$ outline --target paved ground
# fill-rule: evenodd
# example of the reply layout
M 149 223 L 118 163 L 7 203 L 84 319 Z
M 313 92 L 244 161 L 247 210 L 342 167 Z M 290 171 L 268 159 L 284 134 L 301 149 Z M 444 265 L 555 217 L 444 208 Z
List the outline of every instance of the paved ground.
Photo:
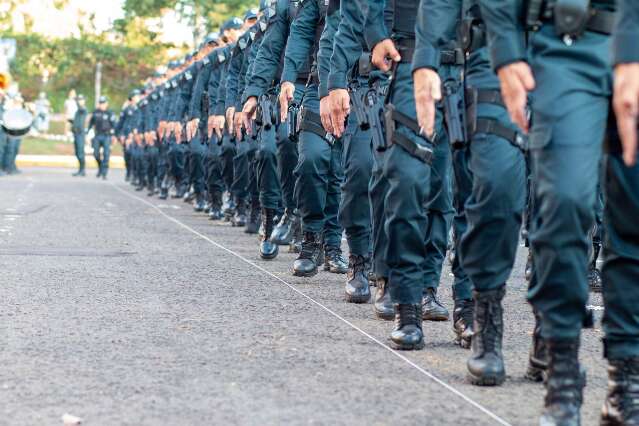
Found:
M 312 279 L 296 279 L 288 272 L 294 257 L 286 253 L 271 263 L 258 260 L 255 238 L 225 224 L 210 222 L 181 202 L 150 199 L 135 192 L 115 172 L 110 182 L 71 178 L 68 171 L 34 169 L 0 182 L 0 425 L 59 425 L 66 412 L 84 418 L 87 425 L 240 425 L 303 424 L 394 425 L 407 424 L 434 425 L 535 424 L 542 402 L 542 386 L 523 381 L 532 324 L 530 309 L 524 300 L 526 286 L 523 277 L 525 250 L 521 251 L 506 299 L 506 337 L 504 347 L 509 379 L 499 388 L 474 388 L 465 379 L 466 351 L 453 345 L 451 323 L 425 323 L 426 349 L 420 352 L 396 353 L 384 346 L 392 324 L 374 319 L 370 305 L 353 306 L 342 301 L 342 277 L 322 273 Z M 582 359 L 589 372 L 583 415 L 585 425 L 595 424 L 606 386 L 605 363 L 601 360 L 600 325 L 584 334 Z M 445 272 L 441 287 L 443 300 L 451 307 L 449 270 Z

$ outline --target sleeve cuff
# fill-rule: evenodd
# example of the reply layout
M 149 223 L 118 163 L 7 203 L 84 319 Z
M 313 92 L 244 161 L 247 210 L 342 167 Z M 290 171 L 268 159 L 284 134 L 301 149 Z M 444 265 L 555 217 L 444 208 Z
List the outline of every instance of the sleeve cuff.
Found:
M 413 59 L 412 70 L 413 72 L 419 69 L 424 68 L 428 68 L 437 71 L 441 64 L 441 54 L 439 50 L 429 46 L 416 49 L 414 53 Z
M 347 81 L 346 74 L 341 72 L 333 72 L 329 74 L 328 81 L 328 90 L 339 89 L 347 89 L 348 86 Z
M 368 25 L 365 31 L 365 38 L 371 52 L 377 44 L 381 41 L 385 39 L 389 38 L 389 36 L 385 30 L 385 25 L 383 28 L 379 28 L 379 26 L 372 25 Z
M 628 63 L 639 62 L 639 43 L 637 42 L 639 39 L 639 31 L 633 32 L 619 32 L 615 35 L 613 43 L 614 60 L 614 64 Z
M 328 96 L 329 92 L 327 83 L 324 81 L 325 82 L 320 82 L 318 90 L 318 94 L 320 99 L 322 99 L 327 96 Z
M 247 99 L 251 97 L 259 98 L 264 92 L 263 90 L 255 86 L 247 86 L 247 87 L 244 93 L 244 97 L 243 101 L 246 102 Z
M 283 82 L 290 82 L 294 83 L 297 79 L 297 73 L 293 71 L 286 67 L 282 73 L 281 80 Z
M 495 70 L 514 62 L 521 61 L 526 59 L 526 54 L 523 41 L 523 34 L 513 32 L 511 33 L 504 34 L 489 41 L 490 50 L 492 61 L 492 65 Z

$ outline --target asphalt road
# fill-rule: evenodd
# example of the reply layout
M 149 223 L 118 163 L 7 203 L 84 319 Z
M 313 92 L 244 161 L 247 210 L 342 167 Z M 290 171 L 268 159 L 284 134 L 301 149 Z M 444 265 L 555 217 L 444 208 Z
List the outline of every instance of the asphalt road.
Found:
M 533 323 L 530 307 L 525 301 L 525 248 L 520 252 L 514 273 L 508 284 L 504 349 L 509 377 L 502 387 L 480 388 L 470 385 L 465 378 L 467 351 L 453 345 L 452 323 L 425 323 L 426 349 L 418 352 L 394 352 L 385 345 L 393 324 L 375 319 L 370 305 L 354 305 L 343 302 L 343 277 L 322 273 L 311 279 L 294 278 L 289 272 L 294 256 L 282 253 L 273 263 L 258 259 L 256 238 L 226 224 L 210 222 L 181 201 L 161 201 L 133 191 L 116 172 L 108 182 L 70 177 L 67 170 L 31 169 L 18 176 L 0 179 L 0 425 L 56 425 L 66 412 L 84 419 L 86 425 L 405 425 L 442 425 L 535 424 L 542 405 L 543 388 L 523 380 Z M 584 425 L 596 424 L 606 385 L 605 365 L 601 353 L 600 310 L 596 329 L 583 332 L 581 359 L 589 373 L 583 411 Z M 451 277 L 447 267 L 441 285 L 442 299 L 452 311 Z

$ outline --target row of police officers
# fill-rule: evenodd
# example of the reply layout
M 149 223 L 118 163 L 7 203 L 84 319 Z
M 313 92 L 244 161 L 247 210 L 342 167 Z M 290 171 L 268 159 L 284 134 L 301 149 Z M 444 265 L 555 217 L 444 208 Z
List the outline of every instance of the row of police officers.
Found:
M 602 291 L 605 305 L 603 343 L 610 381 L 600 423 L 606 425 L 639 424 L 639 171 L 636 146 L 639 105 L 639 3 L 630 0 L 540 0 L 263 0 L 258 11 L 228 21 L 182 61 L 170 63 L 166 73 L 154 75 L 142 90 L 133 92 L 118 121 L 97 146 L 108 146 L 112 136 L 124 146 L 128 180 L 151 196 L 184 198 L 213 220 L 226 220 L 260 237 L 257 249 L 262 260 L 275 259 L 282 245 L 299 254 L 291 267 L 294 275 L 308 278 L 321 270 L 346 275 L 345 300 L 352 303 L 372 302 L 376 317 L 395 321 L 389 343 L 397 350 L 416 350 L 425 347 L 424 321 L 448 321 L 450 314 L 437 295 L 444 260 L 450 248 L 453 274 L 453 327 L 458 345 L 471 350 L 467 365 L 469 380 L 478 386 L 498 386 L 507 378 L 502 351 L 505 285 L 513 269 L 522 227 L 530 248 L 529 297 L 535 319 L 527 379 L 545 382 L 546 394 L 540 425 L 579 425 L 585 375 L 578 358 L 581 329 L 593 325 L 586 305 L 599 245 L 597 211 L 603 211 L 604 258 Z M 347 260 L 340 249 L 343 233 L 349 249 Z

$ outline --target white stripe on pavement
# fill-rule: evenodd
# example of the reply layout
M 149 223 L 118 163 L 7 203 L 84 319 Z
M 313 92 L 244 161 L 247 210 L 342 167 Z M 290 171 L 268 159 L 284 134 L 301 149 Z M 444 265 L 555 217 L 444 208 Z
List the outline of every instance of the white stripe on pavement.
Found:
M 399 352 L 394 350 L 389 346 L 352 323 L 321 303 L 317 301 L 300 290 L 296 287 L 257 264 L 237 253 L 218 243 L 175 218 L 167 214 L 161 209 L 152 203 L 146 200 L 128 192 L 111 182 L 111 186 L 128 197 L 139 201 L 149 206 L 170 221 L 192 233 L 216 247 L 222 250 L 264 273 L 274 279 L 285 285 L 298 294 L 339 320 L 360 333 L 381 347 L 408 364 L 433 381 L 438 384 L 476 408 L 497 422 L 502 425 L 510 426 L 510 423 L 498 416 L 498 415 L 447 383 L 438 378 Z

